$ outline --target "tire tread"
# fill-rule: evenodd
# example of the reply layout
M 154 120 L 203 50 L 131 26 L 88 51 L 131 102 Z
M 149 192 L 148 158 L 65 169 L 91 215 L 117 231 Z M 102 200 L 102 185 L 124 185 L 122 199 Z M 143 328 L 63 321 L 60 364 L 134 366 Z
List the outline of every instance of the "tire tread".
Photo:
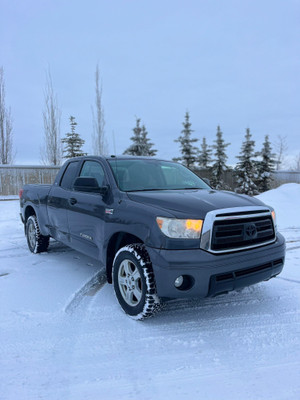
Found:
M 115 257 L 113 265 L 113 271 L 115 267 L 115 262 L 117 258 L 121 253 L 126 251 L 130 253 L 135 257 L 139 264 L 142 269 L 146 284 L 146 290 L 144 306 L 142 311 L 135 315 L 128 315 L 132 318 L 136 320 L 143 320 L 151 317 L 158 312 L 161 308 L 161 303 L 159 298 L 157 295 L 155 279 L 151 261 L 148 252 L 143 244 L 138 243 L 136 244 L 131 244 L 124 247 L 119 250 Z M 124 310 L 124 308 L 121 303 L 120 304 Z M 114 270 L 112 275 L 114 276 Z M 116 288 L 115 293 L 116 295 Z
M 50 236 L 46 236 L 41 234 L 38 222 L 36 215 L 31 215 L 28 219 L 26 225 L 26 236 L 27 234 L 27 230 L 28 224 L 30 220 L 34 222 L 33 223 L 35 228 L 36 241 L 35 248 L 31 249 L 28 242 L 29 249 L 34 253 L 37 253 L 46 252 L 48 248 L 50 239 Z

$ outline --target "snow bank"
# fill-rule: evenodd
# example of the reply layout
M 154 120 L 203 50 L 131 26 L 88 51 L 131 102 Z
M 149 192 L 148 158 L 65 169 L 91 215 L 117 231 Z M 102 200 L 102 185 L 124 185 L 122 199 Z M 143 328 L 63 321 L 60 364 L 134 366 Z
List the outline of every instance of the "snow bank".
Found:
M 272 206 L 276 212 L 278 229 L 280 230 L 288 228 L 300 228 L 300 184 L 294 183 L 289 183 L 281 186 L 277 188 L 263 193 L 257 196 L 255 196 L 266 204 Z

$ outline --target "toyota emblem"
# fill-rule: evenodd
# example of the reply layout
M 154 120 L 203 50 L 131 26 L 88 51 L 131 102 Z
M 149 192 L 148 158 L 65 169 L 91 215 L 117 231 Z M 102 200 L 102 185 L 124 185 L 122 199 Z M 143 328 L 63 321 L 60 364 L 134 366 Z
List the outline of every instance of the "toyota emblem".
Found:
M 248 224 L 245 229 L 245 232 L 248 237 L 252 239 L 253 238 L 255 237 L 257 233 L 257 229 L 255 225 L 255 224 L 251 223 L 253 224 Z

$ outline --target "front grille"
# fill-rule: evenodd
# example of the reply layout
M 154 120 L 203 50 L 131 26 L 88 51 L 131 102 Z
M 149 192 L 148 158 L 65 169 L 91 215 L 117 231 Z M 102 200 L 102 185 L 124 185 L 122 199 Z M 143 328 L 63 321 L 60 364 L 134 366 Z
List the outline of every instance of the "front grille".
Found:
M 214 221 L 211 242 L 211 249 L 214 251 L 227 251 L 250 247 L 267 243 L 275 239 L 275 233 L 271 215 L 260 216 L 256 214 L 255 216 L 248 218 L 244 218 L 240 215 L 239 217 L 233 216 L 228 216 L 228 218 Z

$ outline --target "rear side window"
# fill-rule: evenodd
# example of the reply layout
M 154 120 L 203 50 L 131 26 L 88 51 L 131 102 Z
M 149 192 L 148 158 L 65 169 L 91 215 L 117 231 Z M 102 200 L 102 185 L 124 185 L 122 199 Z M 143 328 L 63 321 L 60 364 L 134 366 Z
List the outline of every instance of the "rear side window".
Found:
M 65 189 L 71 189 L 72 187 L 77 174 L 78 164 L 79 166 L 79 161 L 74 161 L 76 162 L 71 162 L 67 167 L 63 176 L 60 186 Z
M 98 162 L 94 161 L 85 161 L 80 174 L 80 177 L 92 177 L 96 179 L 100 188 L 104 185 L 104 175 L 105 177 L 104 171 L 102 167 Z

